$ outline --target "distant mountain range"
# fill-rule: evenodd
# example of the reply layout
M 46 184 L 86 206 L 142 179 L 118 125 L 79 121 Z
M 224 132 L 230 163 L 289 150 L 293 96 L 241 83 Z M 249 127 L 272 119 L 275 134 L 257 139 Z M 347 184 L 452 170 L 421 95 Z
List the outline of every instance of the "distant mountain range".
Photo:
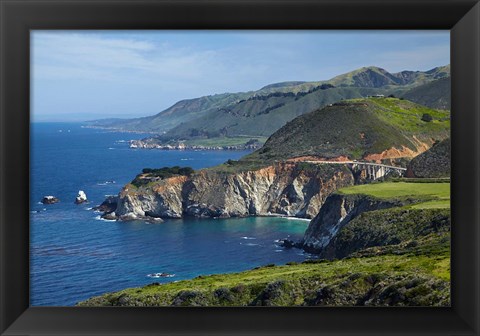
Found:
M 147 132 L 155 133 L 160 141 L 247 136 L 269 136 L 292 119 L 309 112 L 346 99 L 360 98 L 377 94 L 394 95 L 437 109 L 450 109 L 450 66 L 448 65 L 425 71 L 404 71 L 396 73 L 390 73 L 384 69 L 372 66 L 363 68 L 337 76 L 329 80 L 314 82 L 286 82 L 270 84 L 256 91 L 220 94 L 179 101 L 169 108 L 153 116 L 131 119 L 107 119 L 88 122 L 90 126 L 109 128 L 117 130 Z

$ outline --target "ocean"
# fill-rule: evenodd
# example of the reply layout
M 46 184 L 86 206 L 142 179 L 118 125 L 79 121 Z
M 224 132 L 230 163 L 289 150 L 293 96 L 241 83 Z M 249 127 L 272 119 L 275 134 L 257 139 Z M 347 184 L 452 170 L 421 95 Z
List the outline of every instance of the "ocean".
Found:
M 157 168 L 165 166 L 189 166 L 195 169 L 213 166 L 231 159 L 236 160 L 249 151 L 166 151 L 128 148 L 128 140 L 145 138 L 147 134 L 113 132 L 99 129 L 84 128 L 81 123 L 32 123 L 31 127 L 30 216 L 30 306 L 71 306 L 89 297 L 126 288 L 146 285 L 153 282 L 167 282 L 193 278 L 200 275 L 235 272 L 273 263 L 279 265 L 291 261 L 302 261 L 311 256 L 297 249 L 283 249 L 274 241 L 287 237 L 296 240 L 300 239 L 308 224 L 305 220 L 269 217 L 252 217 L 236 219 L 178 219 L 155 223 L 140 221 L 122 222 L 102 220 L 91 208 L 101 203 L 107 195 L 117 194 L 124 184 L 130 181 L 144 168 Z M 90 203 L 77 205 L 73 202 L 79 190 L 84 190 Z M 45 195 L 52 195 L 60 199 L 59 204 L 45 205 L 40 202 Z M 148 275 L 162 272 L 174 275 L 168 278 L 153 278 Z

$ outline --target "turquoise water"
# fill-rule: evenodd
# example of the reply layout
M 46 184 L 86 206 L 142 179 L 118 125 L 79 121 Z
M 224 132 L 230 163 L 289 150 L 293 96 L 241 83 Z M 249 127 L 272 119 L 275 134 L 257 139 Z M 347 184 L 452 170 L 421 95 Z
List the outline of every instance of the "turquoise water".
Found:
M 287 237 L 300 240 L 309 221 L 282 218 L 200 219 L 167 220 L 162 223 L 147 223 L 142 221 L 120 222 L 101 220 L 91 207 L 100 204 L 108 194 L 116 194 L 124 184 L 132 180 L 141 169 L 175 165 L 190 166 L 196 169 L 217 165 L 229 159 L 237 159 L 249 152 L 243 151 L 180 151 L 134 150 L 128 148 L 128 140 L 143 138 L 145 134 L 122 133 L 83 128 L 80 124 L 41 123 L 31 125 L 31 205 L 30 237 L 31 271 L 30 298 L 32 306 L 68 306 L 95 295 L 156 282 L 166 282 L 192 278 L 199 275 L 240 271 L 271 263 L 283 264 L 289 261 L 302 261 L 309 256 L 296 249 L 285 250 L 277 246 L 275 240 Z M 85 191 L 91 203 L 78 205 L 73 203 L 79 189 Z M 60 204 L 44 205 L 39 202 L 44 195 L 54 195 L 60 199 Z M 149 274 L 163 272 L 176 275 L 169 278 L 150 278 Z

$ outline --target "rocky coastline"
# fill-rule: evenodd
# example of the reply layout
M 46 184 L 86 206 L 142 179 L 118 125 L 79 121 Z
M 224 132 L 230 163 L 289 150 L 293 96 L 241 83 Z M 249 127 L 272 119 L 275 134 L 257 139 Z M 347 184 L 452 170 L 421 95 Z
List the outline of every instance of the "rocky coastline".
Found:
M 185 144 L 184 142 L 180 142 L 164 144 L 155 141 L 150 138 L 140 140 L 131 140 L 129 147 L 133 149 L 140 149 L 138 148 L 147 149 L 172 150 L 255 150 L 261 148 L 262 144 L 257 141 L 249 141 L 244 144 L 238 145 L 216 146 L 194 145 Z
M 233 173 L 211 170 L 201 170 L 190 176 L 176 176 L 148 183 L 139 187 L 128 183 L 117 196 L 107 198 L 96 210 L 104 212 L 102 217 L 106 219 L 125 220 L 156 218 L 180 218 L 187 216 L 202 218 L 219 218 L 279 215 L 310 219 L 315 217 L 328 196 L 337 189 L 353 185 L 355 181 L 352 171 L 345 165 L 311 165 L 307 170 L 301 162 L 280 162 L 264 168 Z

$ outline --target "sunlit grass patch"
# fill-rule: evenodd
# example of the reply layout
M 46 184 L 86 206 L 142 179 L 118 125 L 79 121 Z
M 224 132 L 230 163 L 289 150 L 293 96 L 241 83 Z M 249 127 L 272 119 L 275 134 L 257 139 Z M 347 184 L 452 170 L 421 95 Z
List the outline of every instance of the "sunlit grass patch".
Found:
M 398 182 L 386 182 L 382 183 L 375 183 L 362 185 L 358 185 L 341 189 L 336 192 L 347 195 L 360 194 L 368 195 L 374 197 L 384 199 L 391 199 L 408 196 L 417 197 L 428 197 L 434 199 L 448 200 L 450 197 L 450 183 L 420 183 Z

